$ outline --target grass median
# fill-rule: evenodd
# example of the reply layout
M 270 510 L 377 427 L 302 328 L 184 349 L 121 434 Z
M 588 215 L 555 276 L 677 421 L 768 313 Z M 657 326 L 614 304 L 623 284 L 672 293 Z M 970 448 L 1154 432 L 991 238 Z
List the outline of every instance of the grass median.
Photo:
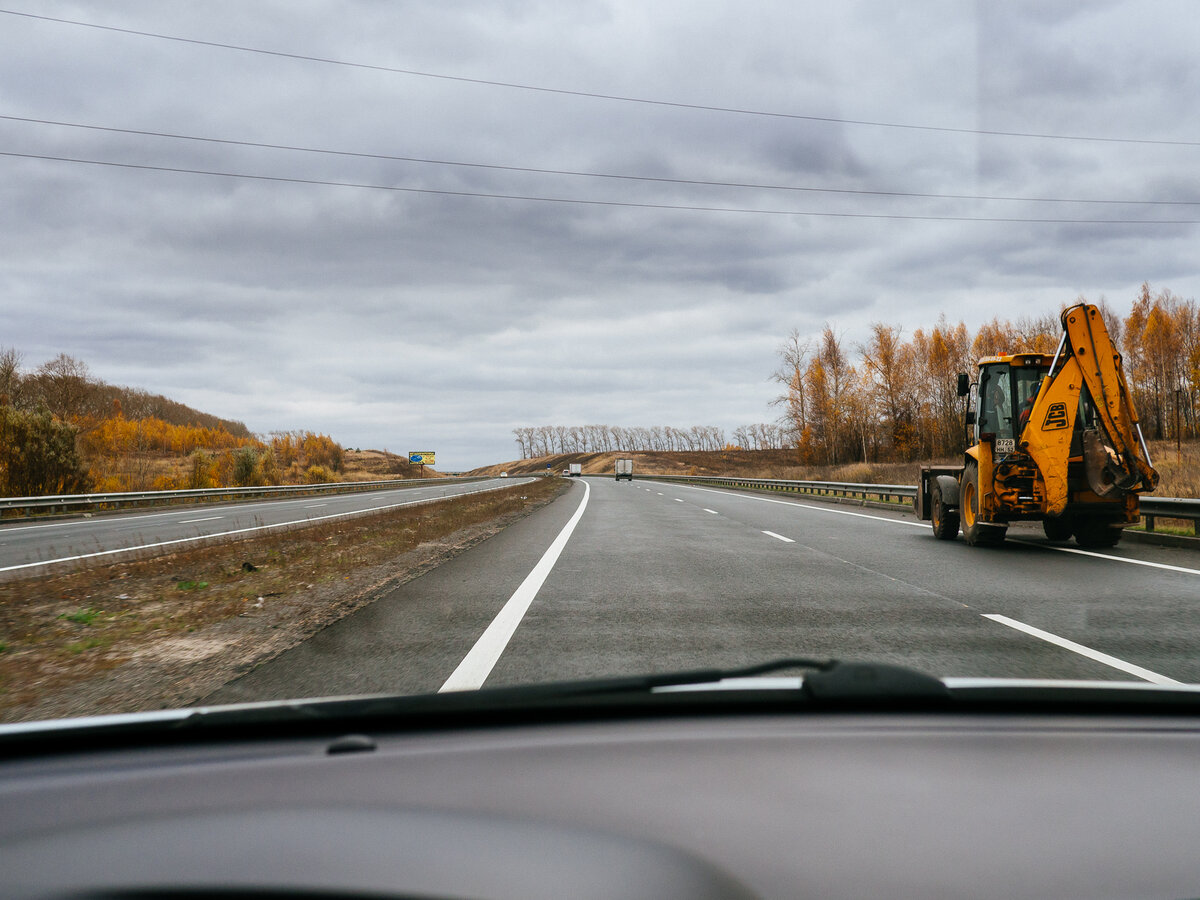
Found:
M 488 537 L 555 498 L 568 485 L 561 479 L 540 478 L 533 482 L 477 494 L 206 545 L 139 560 L 89 565 L 66 572 L 0 582 L 0 722 L 176 707 L 192 703 L 234 677 L 303 640 L 320 629 Z

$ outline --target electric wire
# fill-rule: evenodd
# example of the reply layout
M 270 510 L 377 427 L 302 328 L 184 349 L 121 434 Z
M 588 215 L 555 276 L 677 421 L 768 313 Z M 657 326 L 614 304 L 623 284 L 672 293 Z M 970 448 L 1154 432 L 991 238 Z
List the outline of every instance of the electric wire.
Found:
M 294 184 L 352 188 L 390 192 L 532 202 L 677 211 L 729 213 L 822 218 L 1041 224 L 1116 225 L 1197 225 L 1200 220 L 1136 219 L 1085 219 L 861 213 L 802 210 L 791 210 L 670 204 L 450 190 L 255 174 L 117 162 L 82 158 L 0 151 L 2 157 L 59 162 L 126 169 Z
M 1046 133 L 981 129 L 824 116 L 691 103 L 643 97 L 627 96 L 400 68 L 193 38 L 0 8 L 1 14 L 122 34 L 320 64 L 523 91 L 643 105 L 737 115 L 834 124 L 964 135 L 1140 145 L 1200 147 L 1200 141 Z
M 355 158 L 536 174 L 694 186 L 721 187 L 745 189 L 868 196 L 1010 202 L 1178 206 L 1200 206 L 1200 200 L 1125 199 L 1015 196 L 901 191 L 805 186 L 676 178 L 483 163 L 332 149 L 191 135 L 169 132 L 145 130 L 0 114 L 0 120 L 121 134 L 233 146 Z

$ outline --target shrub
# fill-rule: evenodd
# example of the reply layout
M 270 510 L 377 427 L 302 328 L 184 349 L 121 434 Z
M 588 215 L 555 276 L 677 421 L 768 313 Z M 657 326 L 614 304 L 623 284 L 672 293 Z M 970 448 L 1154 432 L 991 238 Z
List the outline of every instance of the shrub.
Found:
M 305 481 L 310 484 L 325 483 L 333 481 L 333 474 L 326 466 L 314 465 L 309 467 L 305 473 Z
M 83 493 L 90 489 L 90 479 L 76 446 L 77 428 L 56 419 L 44 408 L 34 411 L 22 411 L 6 406 L 0 406 L 0 494 L 8 496 L 27 496 Z
M 254 449 L 247 447 L 235 451 L 233 455 L 233 482 L 236 486 L 243 487 L 252 486 L 261 483 L 259 457 Z

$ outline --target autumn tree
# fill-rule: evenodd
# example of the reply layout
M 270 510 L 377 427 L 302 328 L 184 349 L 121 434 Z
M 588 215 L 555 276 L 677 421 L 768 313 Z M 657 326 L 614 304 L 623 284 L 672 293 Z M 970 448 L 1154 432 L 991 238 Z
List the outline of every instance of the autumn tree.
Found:
M 90 485 L 86 469 L 78 452 L 76 442 L 77 428 L 57 419 L 46 409 L 35 411 L 19 410 L 9 406 L 0 406 L 0 496 L 28 496 L 82 493 L 89 489 Z

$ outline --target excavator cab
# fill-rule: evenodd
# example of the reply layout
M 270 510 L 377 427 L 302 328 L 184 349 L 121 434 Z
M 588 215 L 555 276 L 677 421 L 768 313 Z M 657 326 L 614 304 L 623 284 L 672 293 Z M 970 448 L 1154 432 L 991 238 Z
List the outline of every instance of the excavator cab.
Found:
M 1023 355 L 982 361 L 980 367 L 976 428 L 980 435 L 990 435 L 997 455 L 1014 452 L 1018 440 L 1028 421 L 1042 381 L 1048 370 L 1048 363 L 1039 355 Z

